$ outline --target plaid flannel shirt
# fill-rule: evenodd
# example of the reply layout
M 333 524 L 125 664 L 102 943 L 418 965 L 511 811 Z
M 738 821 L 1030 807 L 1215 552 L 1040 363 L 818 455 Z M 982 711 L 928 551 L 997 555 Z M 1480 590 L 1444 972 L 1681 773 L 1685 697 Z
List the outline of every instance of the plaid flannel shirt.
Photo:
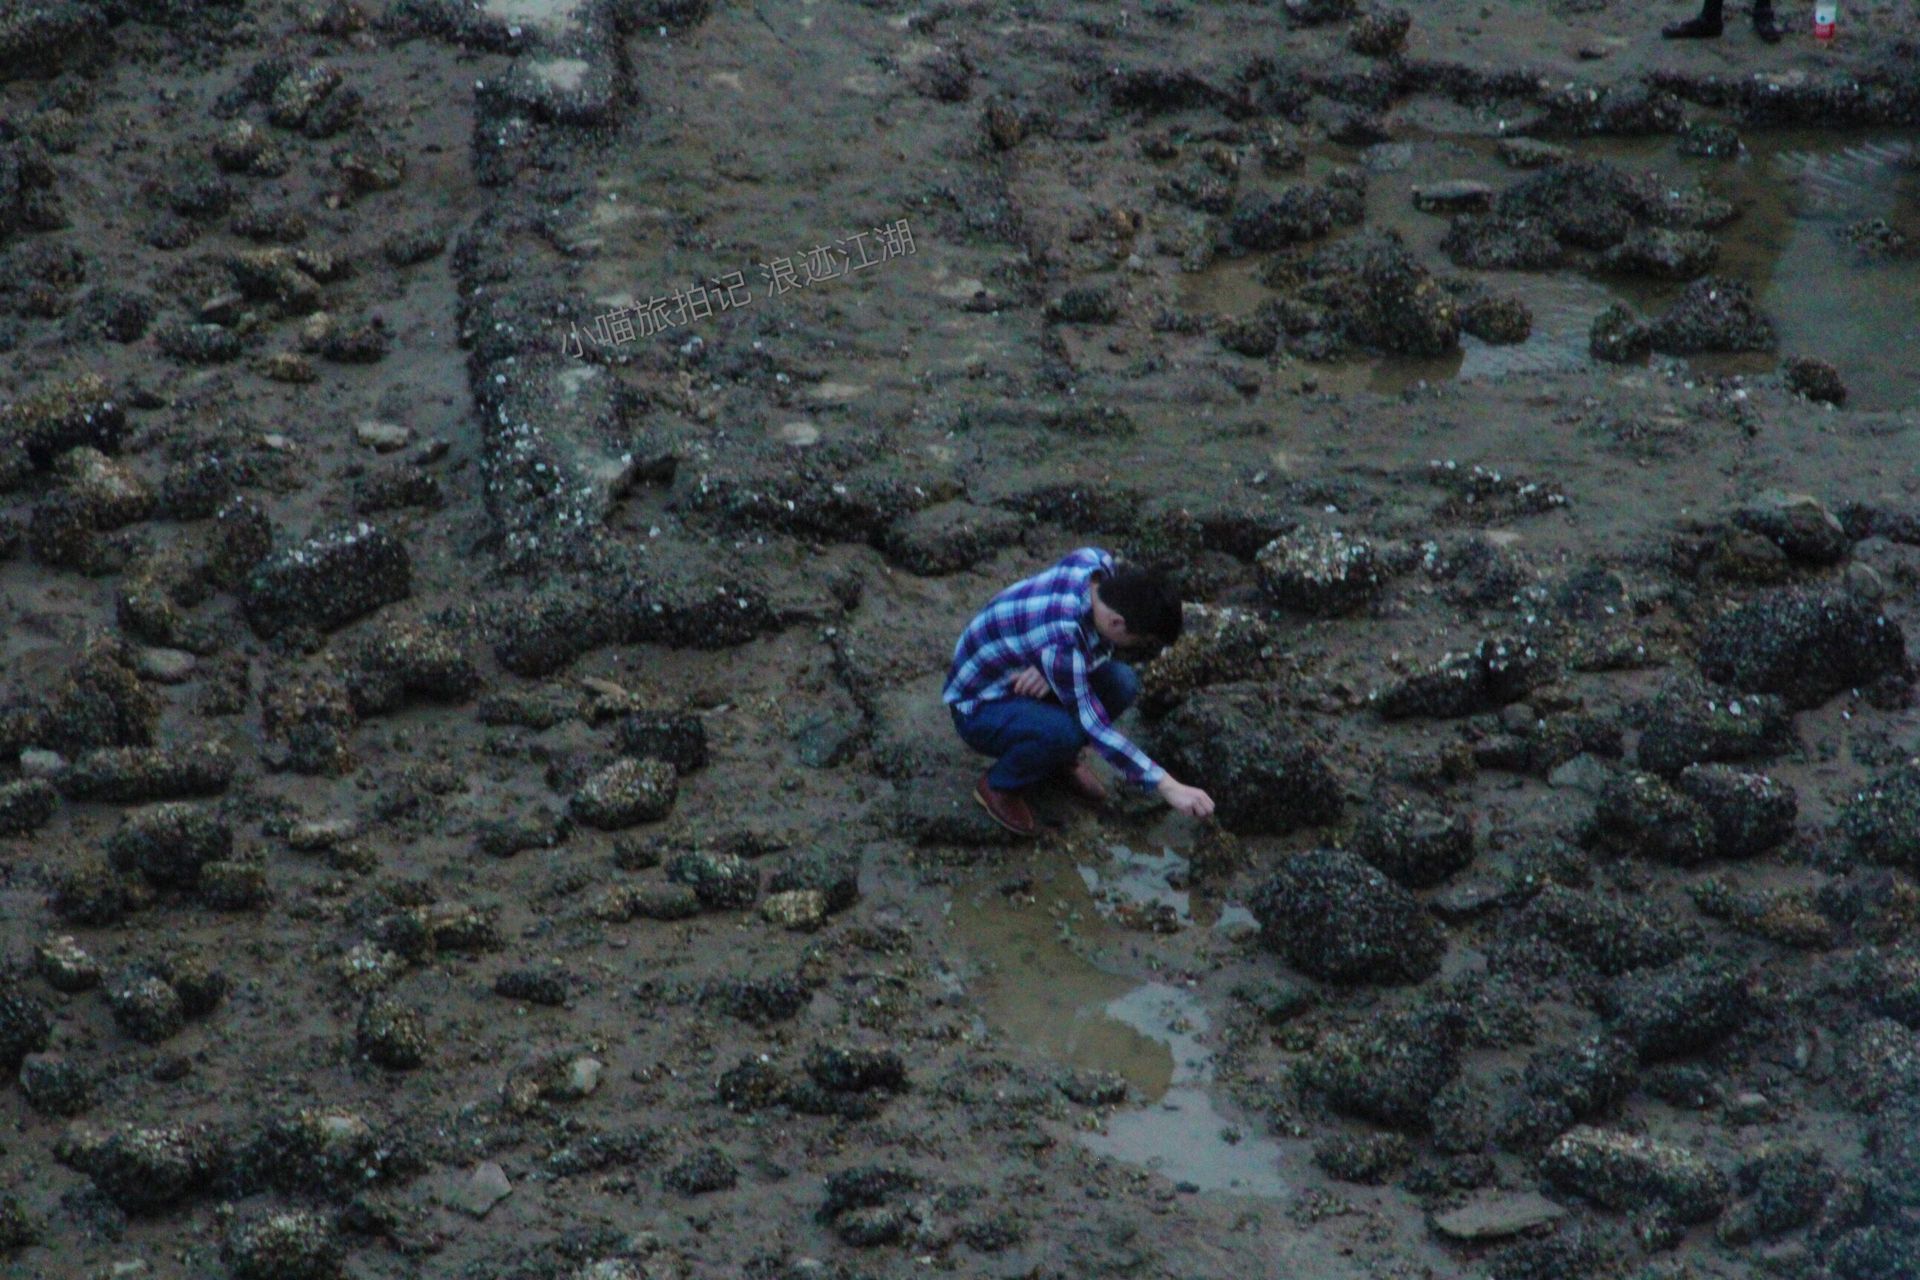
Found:
M 942 700 L 963 717 L 985 702 L 1012 697 L 1012 679 L 1028 666 L 1037 667 L 1062 705 L 1074 714 L 1098 751 L 1129 781 L 1144 788 L 1157 785 L 1166 772 L 1112 726 L 1108 713 L 1090 687 L 1089 674 L 1111 658 L 1111 646 L 1099 636 L 1091 620 L 1088 586 L 1095 573 L 1109 578 L 1114 572 L 1114 558 L 1104 550 L 1089 547 L 1076 550 L 1045 571 L 1003 590 L 974 618 L 959 638 Z

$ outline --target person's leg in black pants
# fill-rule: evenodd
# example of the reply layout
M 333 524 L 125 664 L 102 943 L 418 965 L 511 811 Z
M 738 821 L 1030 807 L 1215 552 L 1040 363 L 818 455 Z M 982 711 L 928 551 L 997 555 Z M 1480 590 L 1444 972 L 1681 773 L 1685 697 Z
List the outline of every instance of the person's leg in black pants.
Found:
M 1689 20 L 1668 25 L 1662 29 L 1662 36 L 1669 39 L 1717 38 L 1723 32 L 1723 0 L 1705 0 L 1700 14 Z
M 1663 27 L 1662 34 L 1665 38 L 1674 39 L 1716 38 L 1723 33 L 1723 0 L 1704 0 L 1701 12 L 1695 18 Z M 1781 39 L 1782 33 L 1774 14 L 1772 0 L 1754 0 L 1751 13 L 1755 32 L 1764 42 L 1773 43 Z

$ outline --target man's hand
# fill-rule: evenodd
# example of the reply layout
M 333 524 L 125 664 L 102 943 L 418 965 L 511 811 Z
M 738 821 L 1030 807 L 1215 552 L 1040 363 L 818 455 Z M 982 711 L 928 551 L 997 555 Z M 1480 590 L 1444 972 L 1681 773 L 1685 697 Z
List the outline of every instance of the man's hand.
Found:
M 1030 666 L 1015 675 L 1010 686 L 1013 692 L 1020 696 L 1039 699 L 1048 695 L 1052 688 L 1037 667 Z
M 1214 812 L 1214 801 L 1205 791 L 1181 783 L 1169 775 L 1165 775 L 1155 787 L 1159 793 L 1176 812 L 1195 818 L 1206 818 Z

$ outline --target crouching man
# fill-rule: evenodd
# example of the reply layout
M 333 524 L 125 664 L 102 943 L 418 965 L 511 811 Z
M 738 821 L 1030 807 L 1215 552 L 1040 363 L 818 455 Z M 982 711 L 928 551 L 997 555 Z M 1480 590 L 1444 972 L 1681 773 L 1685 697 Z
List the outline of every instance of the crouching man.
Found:
M 1081 548 L 1041 573 L 1004 589 L 969 623 L 958 642 L 943 696 L 960 735 L 970 748 L 997 760 L 976 782 L 973 795 L 999 825 L 1026 837 L 1037 829 L 1025 791 L 1035 784 L 1057 777 L 1085 799 L 1104 800 L 1107 789 L 1081 753 L 1089 743 L 1132 784 L 1157 791 L 1177 812 L 1201 819 L 1213 813 L 1214 803 L 1204 791 L 1177 781 L 1111 725 L 1137 697 L 1140 683 L 1131 668 L 1113 658 L 1114 651 L 1145 649 L 1174 642 L 1182 630 L 1181 599 L 1169 580 L 1158 571 L 1117 567 L 1111 554 L 1097 548 Z

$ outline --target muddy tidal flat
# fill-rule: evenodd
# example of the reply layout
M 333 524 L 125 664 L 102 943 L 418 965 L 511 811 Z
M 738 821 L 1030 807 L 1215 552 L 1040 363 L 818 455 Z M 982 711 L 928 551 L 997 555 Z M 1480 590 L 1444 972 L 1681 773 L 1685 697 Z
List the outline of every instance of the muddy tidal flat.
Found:
M 28 1280 L 897 1280 L 934 1273 L 1027 1280 L 1914 1280 L 1920 1253 L 1920 319 L 1920 16 L 1892 0 L 1842 5 L 1837 39 L 1815 42 L 1807 4 L 1781 3 L 1785 40 L 1763 44 L 1741 7 L 1718 40 L 1662 41 L 1691 0 L 895 3 L 891 0 L 0 0 L 0 1275 Z M 1042 788 L 1037 839 L 1019 841 L 986 818 L 939 693 L 959 630 L 1001 588 L 1088 544 L 1181 575 L 1186 635 L 1139 666 L 1143 695 L 1119 727 L 1219 805 L 1203 823 L 1120 787 L 1100 806 Z

